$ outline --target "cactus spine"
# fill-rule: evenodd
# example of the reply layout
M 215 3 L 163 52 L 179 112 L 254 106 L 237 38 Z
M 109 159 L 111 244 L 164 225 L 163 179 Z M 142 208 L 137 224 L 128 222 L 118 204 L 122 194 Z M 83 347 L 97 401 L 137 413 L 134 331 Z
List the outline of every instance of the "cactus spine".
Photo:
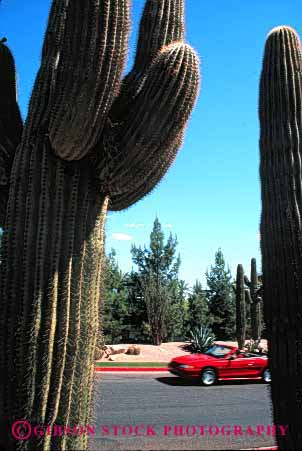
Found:
M 34 424 L 49 425 L 58 424 L 63 425 L 90 424 L 95 347 L 98 329 L 98 309 L 104 240 L 104 227 L 107 209 L 117 210 L 126 208 L 152 190 L 172 163 L 181 144 L 186 124 L 197 96 L 199 84 L 199 61 L 193 49 L 184 42 L 184 0 L 147 0 L 142 19 L 134 69 L 121 81 L 127 50 L 130 5 L 128 0 L 53 0 L 43 47 L 41 64 L 36 80 L 23 133 L 21 138 L 22 123 L 15 100 L 14 67 L 11 55 L 4 42 L 0 42 L 0 89 L 7 105 L 0 112 L 0 138 L 1 210 L 1 223 L 4 227 L 3 262 L 1 266 L 0 331 L 0 444 L 8 451 L 18 450 L 87 449 L 87 436 L 38 437 L 25 441 L 14 441 L 9 432 L 11 424 L 18 419 L 25 419 Z
M 256 341 L 261 339 L 262 325 L 262 312 L 261 308 L 262 304 L 262 299 L 261 295 L 262 291 L 262 287 L 260 283 L 258 278 L 257 271 L 256 259 L 252 257 L 251 262 L 251 272 L 250 281 L 246 275 L 244 279 L 248 288 L 247 299 L 250 306 L 251 320 L 252 338 Z
M 266 41 L 260 85 L 260 96 L 259 113 L 261 129 L 260 142 L 261 163 L 260 170 L 262 197 L 261 236 L 261 247 L 263 263 L 264 311 L 268 337 L 268 346 L 272 376 L 272 385 L 271 390 L 275 424 L 288 424 L 288 431 L 284 437 L 278 435 L 277 440 L 279 449 L 302 450 L 302 231 L 301 227 L 302 207 L 302 170 L 301 166 L 302 152 L 302 72 L 301 45 L 297 33 L 290 27 L 281 26 L 272 30 Z
M 243 348 L 245 343 L 246 327 L 246 300 L 244 282 L 244 272 L 243 267 L 240 263 L 237 267 L 236 286 L 236 291 L 235 289 L 236 297 L 236 331 L 238 346 L 241 350 Z

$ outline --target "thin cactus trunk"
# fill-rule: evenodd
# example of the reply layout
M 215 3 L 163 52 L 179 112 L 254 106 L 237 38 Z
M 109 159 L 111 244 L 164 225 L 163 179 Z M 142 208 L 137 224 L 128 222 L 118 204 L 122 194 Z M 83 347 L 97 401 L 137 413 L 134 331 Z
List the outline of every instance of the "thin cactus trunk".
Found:
M 251 261 L 251 268 L 250 291 L 252 300 L 251 309 L 251 318 L 252 338 L 257 341 L 257 340 L 261 339 L 261 332 L 262 328 L 261 317 L 261 299 L 258 295 L 258 279 L 256 261 L 255 257 Z
M 104 227 L 107 209 L 118 210 L 126 208 L 152 190 L 171 165 L 181 144 L 186 124 L 197 97 L 199 84 L 199 67 L 197 55 L 184 41 L 184 0 L 147 0 L 141 23 L 139 41 L 134 68 L 125 79 L 121 80 L 127 50 L 130 5 L 128 0 L 53 0 L 44 42 L 41 66 L 37 76 L 24 129 L 16 101 L 14 61 L 4 41 L 0 41 L 0 93 L 4 101 L 0 106 L 0 225 L 4 227 L 0 288 L 0 379 L 0 443 L 6 451 L 87 449 L 87 435 L 33 436 L 28 440 L 14 440 L 10 429 L 14 421 L 23 419 L 33 425 L 88 425 L 91 417 L 94 359 L 98 328 L 99 299 L 104 241 Z
M 257 340 L 261 339 L 261 331 L 262 327 L 261 314 L 261 306 L 260 302 L 255 303 L 253 302 L 250 307 L 251 317 L 251 322 L 252 336 L 253 340 L 257 341 Z
M 235 291 L 236 295 L 236 334 L 237 338 L 238 346 L 241 350 L 243 348 L 245 343 L 246 329 L 246 302 L 244 282 L 244 273 L 243 268 L 241 264 L 237 265 L 236 289 Z
M 272 376 L 271 392 L 275 424 L 288 425 L 287 435 L 277 437 L 278 449 L 297 450 L 302 449 L 302 228 L 301 224 L 302 210 L 302 170 L 301 166 L 302 152 L 302 96 L 302 71 L 301 46 L 297 33 L 289 27 L 279 27 L 272 30 L 266 41 L 260 87 L 260 103 L 259 110 L 261 130 L 260 143 L 261 161 L 260 172 L 262 188 L 261 244 L 263 262 L 264 310 L 268 339 L 268 346 Z

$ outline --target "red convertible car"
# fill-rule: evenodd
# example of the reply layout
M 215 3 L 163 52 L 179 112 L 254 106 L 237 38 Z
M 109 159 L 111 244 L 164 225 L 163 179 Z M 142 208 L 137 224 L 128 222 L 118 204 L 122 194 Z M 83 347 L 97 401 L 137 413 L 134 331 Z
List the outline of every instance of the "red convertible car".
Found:
M 268 365 L 268 360 L 267 355 L 263 354 L 247 352 L 239 350 L 238 347 L 216 344 L 214 344 L 210 349 L 203 354 L 194 354 L 173 358 L 169 365 L 169 370 L 171 373 L 182 377 L 193 378 L 203 385 L 208 386 L 215 384 L 219 380 L 252 379 L 259 379 L 266 383 L 271 382 L 271 374 Z

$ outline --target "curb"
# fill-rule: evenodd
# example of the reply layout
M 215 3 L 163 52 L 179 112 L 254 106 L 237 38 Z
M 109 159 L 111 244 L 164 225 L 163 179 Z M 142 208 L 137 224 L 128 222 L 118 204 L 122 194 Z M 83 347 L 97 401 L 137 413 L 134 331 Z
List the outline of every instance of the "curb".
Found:
M 241 451 L 247 451 L 260 450 L 258 451 L 262 450 L 264 451 L 265 450 L 277 450 L 279 449 L 275 446 L 276 447 L 267 447 L 255 448 L 241 449 Z

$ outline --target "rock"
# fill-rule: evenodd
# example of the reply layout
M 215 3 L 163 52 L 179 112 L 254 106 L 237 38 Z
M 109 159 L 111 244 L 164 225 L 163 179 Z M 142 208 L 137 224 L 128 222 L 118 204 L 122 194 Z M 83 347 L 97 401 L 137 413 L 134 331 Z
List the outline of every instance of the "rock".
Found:
M 135 345 L 131 345 L 128 349 L 126 353 L 126 354 L 133 355 L 139 355 L 141 351 L 140 347 Z
M 121 354 L 126 352 L 126 349 L 124 348 L 120 348 L 118 349 L 114 349 L 112 353 L 113 354 Z
M 124 353 L 126 352 L 126 349 L 124 348 L 114 348 L 113 346 L 109 346 L 107 350 L 110 355 L 114 355 Z

